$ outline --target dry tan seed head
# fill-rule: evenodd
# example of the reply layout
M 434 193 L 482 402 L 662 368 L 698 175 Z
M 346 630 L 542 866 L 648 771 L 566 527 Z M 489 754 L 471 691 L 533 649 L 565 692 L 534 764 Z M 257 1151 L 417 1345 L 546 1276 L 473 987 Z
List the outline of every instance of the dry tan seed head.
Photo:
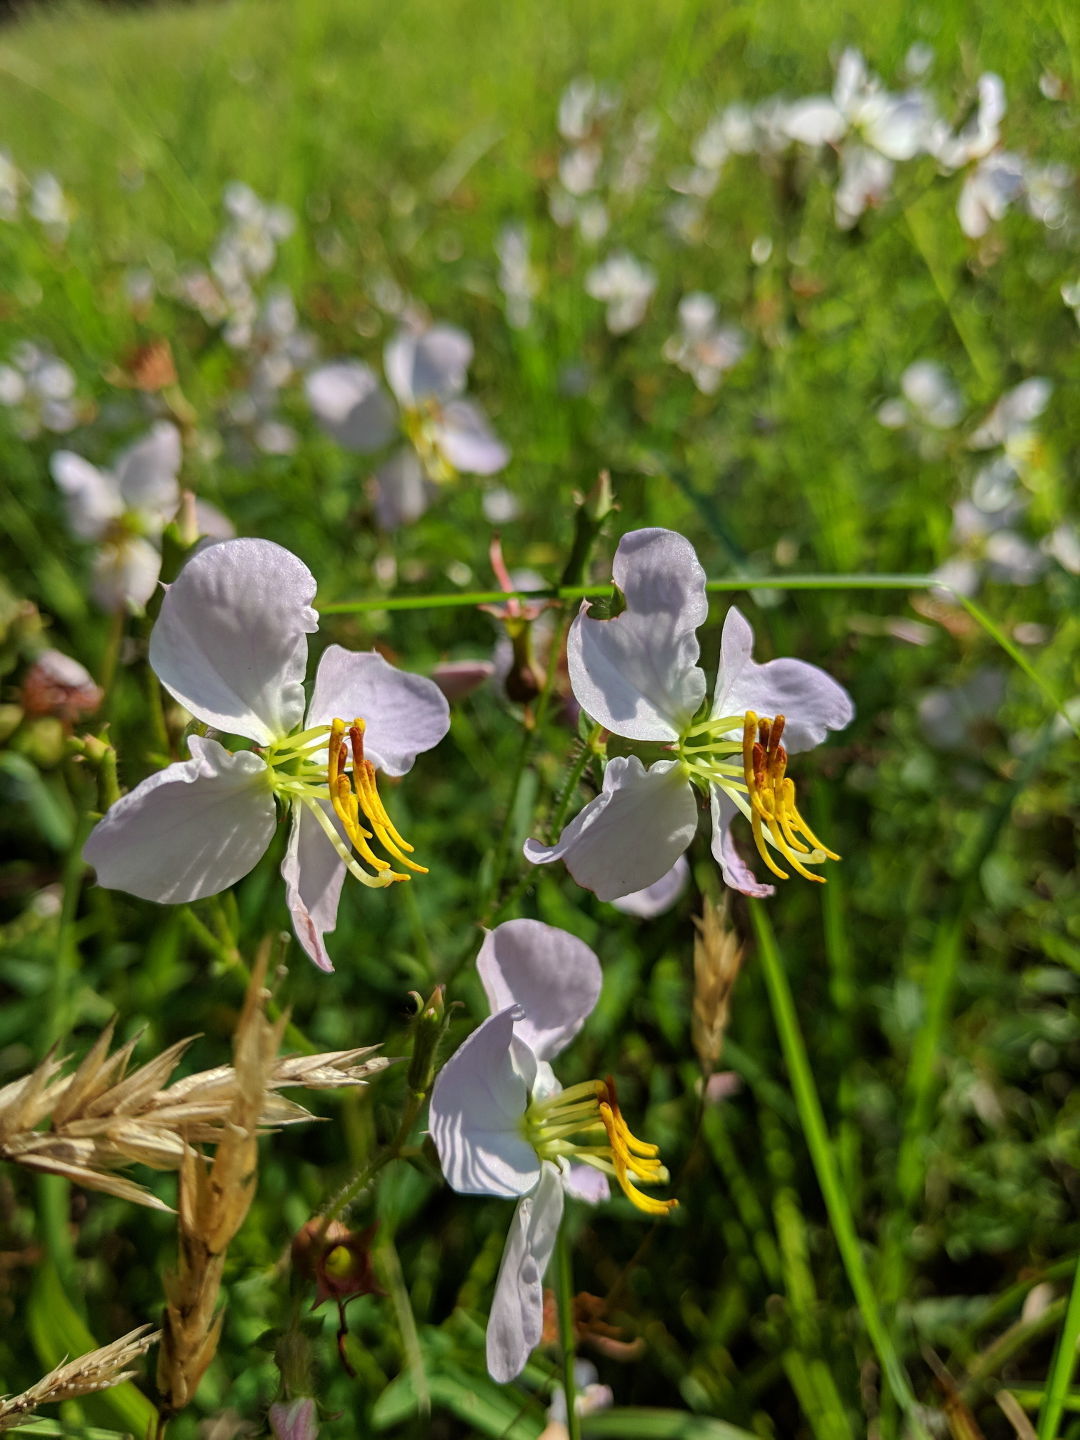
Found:
M 726 898 L 719 906 L 706 897 L 703 903 L 703 915 L 695 918 L 694 961 L 695 988 L 692 1012 L 692 1040 L 706 1077 L 714 1071 L 719 1059 L 730 1014 L 731 994 L 742 963 L 743 947 L 730 923 Z

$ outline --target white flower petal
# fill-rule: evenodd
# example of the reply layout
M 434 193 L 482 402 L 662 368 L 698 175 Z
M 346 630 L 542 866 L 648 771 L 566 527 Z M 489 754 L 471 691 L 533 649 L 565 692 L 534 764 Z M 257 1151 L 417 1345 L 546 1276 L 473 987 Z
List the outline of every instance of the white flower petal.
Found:
M 459 1193 L 516 1197 L 527 1193 L 539 1179 L 541 1163 L 537 1153 L 521 1134 L 521 1122 L 529 1103 L 531 1075 L 524 1078 L 514 1060 L 528 1057 L 524 1046 L 514 1047 L 515 1008 L 509 1008 L 485 1020 L 448 1060 L 436 1078 L 430 1104 L 429 1127 L 446 1181 Z
M 374 505 L 376 521 L 382 530 L 392 530 L 414 522 L 427 510 L 438 488 L 429 480 L 417 455 L 411 447 L 401 447 L 376 471 Z
M 340 361 L 318 367 L 305 378 L 305 393 L 317 421 L 340 445 L 349 450 L 366 453 L 379 449 L 392 439 L 397 429 L 397 419 L 394 407 L 371 367 L 360 362 Z
M 751 658 L 754 640 L 752 628 L 735 606 L 729 609 L 724 626 L 720 661 L 712 710 L 713 718 L 741 715 L 748 711 L 770 718 L 782 713 L 787 718 L 782 741 L 790 753 L 810 749 L 823 741 L 828 731 L 845 728 L 854 717 L 854 707 L 848 692 L 818 667 L 795 659 L 778 659 L 760 665 Z
M 503 469 L 509 461 L 510 452 L 497 438 L 491 430 L 485 417 L 475 404 L 462 400 L 455 400 L 444 405 L 433 427 L 437 446 L 445 458 L 456 471 L 467 474 L 490 475 Z
M 150 663 L 165 686 L 193 715 L 218 729 L 266 744 L 289 733 L 300 723 L 304 710 L 303 682 L 307 658 L 307 635 L 317 628 L 317 614 L 311 607 L 317 583 L 305 564 L 283 547 L 260 539 L 236 539 L 215 544 L 193 556 L 167 591 L 150 640 Z
M 505 1246 L 487 1328 L 486 1352 L 489 1374 L 498 1382 L 506 1384 L 522 1372 L 534 1347 L 540 1342 L 543 1325 L 543 1276 L 553 1252 L 564 1207 L 564 1192 L 559 1170 L 545 1162 L 535 1191 L 518 1202 Z
M 617 757 L 607 762 L 602 793 L 589 803 L 565 829 L 554 846 L 546 847 L 531 839 L 523 847 L 527 859 L 538 864 L 563 859 L 577 884 L 593 891 L 600 900 L 609 901 L 643 889 L 660 879 L 689 845 L 697 826 L 697 808 L 692 788 L 680 773 L 676 761 L 660 761 L 647 771 L 638 757 Z
M 590 619 L 585 604 L 571 627 L 567 646 L 569 673 L 575 698 L 591 717 L 615 733 L 631 739 L 675 741 L 705 698 L 705 678 L 697 663 L 700 651 L 695 631 L 706 617 L 705 575 L 689 542 L 674 532 L 661 529 L 641 529 L 622 537 L 613 562 L 613 578 L 625 598 L 627 608 L 610 620 Z
M 324 934 L 335 929 L 340 895 L 346 871 L 344 864 L 308 807 L 295 801 L 287 850 L 281 866 L 281 873 L 286 885 L 286 897 L 297 939 L 311 960 L 322 970 L 332 972 L 334 968 L 324 945 Z M 326 804 L 322 808 L 340 833 L 340 826 L 330 806 Z
M 224 890 L 248 873 L 266 850 L 274 832 L 276 818 L 274 798 L 267 781 L 265 762 L 251 752 L 229 753 L 218 742 L 193 736 L 188 742 L 193 759 L 174 764 L 148 778 L 113 805 L 88 838 L 82 856 L 97 872 L 98 884 L 146 899 L 171 903 L 195 901 Z
M 565 1191 L 574 1198 L 593 1205 L 610 1199 L 610 1186 L 606 1175 L 590 1166 L 583 1164 L 571 1164 L 563 1175 L 563 1180 Z
M 837 143 L 847 131 L 847 122 L 833 101 L 825 97 L 809 97 L 792 103 L 787 109 L 783 118 L 783 129 L 791 139 L 809 146 Z
M 408 407 L 427 399 L 445 401 L 460 395 L 465 389 L 468 368 L 473 354 L 473 343 L 465 332 L 453 326 L 440 324 L 420 332 L 404 328 L 391 338 L 384 351 L 384 366 L 388 382 L 402 406 Z
M 149 433 L 120 454 L 114 464 L 117 481 L 127 510 L 141 512 L 154 526 L 162 528 L 174 517 L 180 502 L 180 488 L 178 478 L 182 456 L 181 439 L 177 427 L 167 421 L 158 421 Z
M 112 522 L 123 512 L 123 503 L 115 476 L 107 471 L 102 471 L 71 450 L 61 450 L 53 453 L 50 459 L 50 469 L 54 480 L 64 496 L 68 525 L 77 539 L 98 540 Z
M 551 1060 L 575 1037 L 598 1001 L 601 985 L 600 963 L 590 947 L 565 931 L 532 919 L 513 919 L 487 932 L 476 963 L 492 1012 L 517 1004 L 525 1011 L 524 1019 L 517 1022 L 516 1033 L 540 1060 Z
M 126 610 L 141 612 L 154 593 L 160 575 L 161 557 L 156 548 L 144 537 L 132 535 L 121 535 L 115 540 L 107 540 L 94 555 L 92 589 L 93 599 L 104 610 L 111 612 Z
M 352 652 L 331 644 L 320 660 L 306 723 L 309 727 L 328 724 L 337 717 L 350 722 L 357 717 L 365 720 L 364 755 L 382 772 L 393 777 L 409 772 L 418 754 L 436 746 L 449 729 L 449 706 L 440 688 L 430 679 L 396 669 L 376 652 Z
M 684 892 L 690 879 L 690 866 L 684 855 L 680 855 L 671 869 L 658 880 L 646 888 L 621 897 L 611 902 L 618 911 L 641 919 L 651 919 L 672 908 Z
M 759 882 L 736 849 L 730 830 L 731 822 L 739 812 L 730 798 L 716 786 L 710 786 L 710 795 L 713 832 L 711 845 L 712 853 L 721 868 L 724 881 L 729 887 L 743 894 L 757 898 L 766 898 L 774 894 L 774 888 L 771 884 Z

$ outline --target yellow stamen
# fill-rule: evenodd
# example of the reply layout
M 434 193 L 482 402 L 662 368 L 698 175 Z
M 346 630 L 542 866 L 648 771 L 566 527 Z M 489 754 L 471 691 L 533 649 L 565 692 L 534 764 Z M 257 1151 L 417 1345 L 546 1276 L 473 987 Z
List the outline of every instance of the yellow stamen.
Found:
M 394 880 L 408 880 L 408 876 L 391 870 L 390 863 L 376 854 L 369 843 L 374 839 L 394 859 L 416 873 L 427 873 L 427 869 L 410 860 L 406 853 L 414 849 L 399 834 L 386 811 L 378 791 L 374 766 L 364 757 L 363 744 L 365 722 L 358 717 L 348 726 L 343 719 L 334 718 L 328 739 L 327 786 L 332 806 L 353 848 L 376 871 L 389 872 Z M 351 774 L 345 767 L 352 758 Z M 370 828 L 361 823 L 361 815 Z
M 760 719 L 751 711 L 744 716 L 742 752 L 744 780 L 754 838 L 759 853 L 770 871 L 779 878 L 789 878 L 770 855 L 770 844 L 794 870 L 808 880 L 824 884 L 824 878 L 807 869 L 808 865 L 821 863 L 825 859 L 839 860 L 839 856 L 821 844 L 802 817 L 796 806 L 794 782 L 786 776 L 787 752 L 781 742 L 785 721 L 784 715 Z

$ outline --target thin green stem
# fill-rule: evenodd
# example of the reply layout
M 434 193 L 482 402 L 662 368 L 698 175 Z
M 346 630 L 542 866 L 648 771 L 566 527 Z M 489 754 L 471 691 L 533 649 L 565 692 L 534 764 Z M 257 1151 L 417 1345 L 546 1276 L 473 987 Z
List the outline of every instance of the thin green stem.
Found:
M 751 901 L 751 915 L 759 947 L 763 974 L 803 1133 L 809 1150 L 845 1271 L 890 1391 L 908 1419 L 913 1435 L 928 1440 L 914 1393 L 881 1314 L 842 1183 L 813 1076 L 787 976 L 765 906 Z
M 370 1160 L 342 1187 L 323 1211 L 320 1229 L 320 1239 L 324 1237 L 331 1223 L 342 1215 L 380 1171 L 393 1160 L 401 1155 L 426 1098 L 427 1091 L 410 1093 L 395 1135 L 390 1142 L 380 1148 Z
M 963 595 L 955 595 L 967 612 L 1036 686 L 1070 727 L 1075 735 L 1080 736 L 1080 721 L 1071 717 L 1059 695 L 1023 652 L 1005 633 L 989 615 L 971 598 Z
M 560 1344 L 562 1354 L 563 1382 L 567 1415 L 566 1424 L 569 1440 L 581 1440 L 581 1426 L 576 1407 L 575 1354 L 573 1320 L 573 1289 L 572 1260 L 565 1222 L 560 1227 L 556 1244 L 556 1289 Z
M 1080 1258 L 1078 1260 L 1066 1313 L 1055 1351 L 1048 1380 L 1044 1402 L 1040 1413 L 1037 1434 L 1039 1440 L 1056 1440 L 1080 1349 Z

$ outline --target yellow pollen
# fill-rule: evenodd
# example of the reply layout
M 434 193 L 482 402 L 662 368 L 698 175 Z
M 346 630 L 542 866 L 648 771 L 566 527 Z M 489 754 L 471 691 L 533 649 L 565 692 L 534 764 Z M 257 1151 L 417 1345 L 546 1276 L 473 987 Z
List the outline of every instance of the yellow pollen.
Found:
M 786 776 L 787 752 L 781 741 L 786 717 L 760 718 L 749 710 L 744 717 L 742 752 L 743 772 L 755 843 L 761 857 L 771 872 L 781 879 L 790 878 L 771 856 L 769 842 L 795 871 L 809 880 L 824 884 L 824 878 L 805 868 L 824 859 L 839 860 L 839 856 L 824 846 L 811 830 L 797 809 L 794 782 Z
M 330 800 L 351 844 L 359 856 L 374 869 L 392 880 L 407 880 L 409 876 L 391 869 L 390 863 L 375 853 L 370 843 L 374 839 L 394 859 L 413 872 L 427 874 L 426 869 L 408 858 L 413 849 L 399 834 L 386 811 L 378 791 L 374 766 L 364 756 L 363 738 L 365 727 L 364 719 L 356 718 L 349 727 L 342 719 L 333 719 L 328 740 L 327 782 Z M 352 761 L 351 772 L 346 768 L 350 757 Z

